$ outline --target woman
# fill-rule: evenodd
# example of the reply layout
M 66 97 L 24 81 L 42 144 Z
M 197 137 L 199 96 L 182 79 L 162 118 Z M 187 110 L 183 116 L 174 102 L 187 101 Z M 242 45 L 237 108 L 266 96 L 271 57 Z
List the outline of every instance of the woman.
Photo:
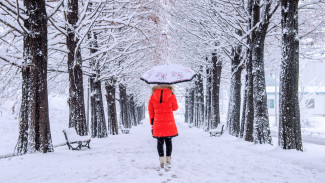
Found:
M 157 139 L 157 146 L 159 157 L 160 167 L 164 167 L 165 163 L 169 166 L 171 163 L 172 141 L 172 137 L 178 136 L 178 133 L 173 113 L 174 110 L 175 112 L 178 108 L 176 97 L 173 92 L 174 90 L 171 85 L 157 85 L 152 88 L 152 94 L 150 98 L 148 108 L 150 120 L 150 124 L 153 125 L 152 129 L 153 137 Z M 164 143 L 166 143 L 166 158 L 164 155 Z

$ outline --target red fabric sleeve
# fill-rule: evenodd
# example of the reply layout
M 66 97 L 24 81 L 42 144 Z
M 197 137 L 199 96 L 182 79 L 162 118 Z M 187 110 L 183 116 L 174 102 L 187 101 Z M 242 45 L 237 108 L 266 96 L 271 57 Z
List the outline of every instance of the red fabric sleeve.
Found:
M 153 125 L 151 121 L 153 120 L 150 120 L 154 118 L 154 109 L 152 101 L 152 97 L 151 95 L 148 106 L 149 115 L 150 125 Z
M 173 97 L 172 104 L 172 110 L 175 111 L 178 109 L 177 99 L 176 98 L 175 94 L 173 94 L 172 97 Z

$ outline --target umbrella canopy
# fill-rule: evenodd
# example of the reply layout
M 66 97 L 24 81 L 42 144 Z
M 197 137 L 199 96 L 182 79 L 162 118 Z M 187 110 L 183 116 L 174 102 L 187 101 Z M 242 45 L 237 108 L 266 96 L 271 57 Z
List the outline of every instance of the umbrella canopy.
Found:
M 180 65 L 174 64 L 167 64 L 169 65 L 164 65 L 156 66 L 145 72 L 140 79 L 144 81 L 149 84 L 172 84 L 184 82 L 192 80 L 196 74 L 191 68 Z

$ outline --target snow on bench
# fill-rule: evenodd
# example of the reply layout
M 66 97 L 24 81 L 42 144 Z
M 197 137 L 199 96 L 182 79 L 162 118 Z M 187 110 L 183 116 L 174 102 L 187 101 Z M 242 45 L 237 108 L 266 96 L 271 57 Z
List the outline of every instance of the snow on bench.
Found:
M 69 147 L 69 150 L 81 150 L 82 147 L 88 147 L 90 150 L 90 143 L 91 139 L 90 136 L 79 136 L 74 128 L 63 129 L 63 133 L 65 137 L 67 146 Z M 75 147 L 71 146 L 71 144 L 75 144 L 75 143 L 79 144 Z
M 218 136 L 218 137 L 222 135 L 223 134 L 224 126 L 224 125 L 221 126 L 222 125 L 218 125 L 219 126 L 215 129 L 213 129 L 209 131 L 210 135 L 210 137 L 214 136 Z M 220 129 L 220 126 L 222 127 Z

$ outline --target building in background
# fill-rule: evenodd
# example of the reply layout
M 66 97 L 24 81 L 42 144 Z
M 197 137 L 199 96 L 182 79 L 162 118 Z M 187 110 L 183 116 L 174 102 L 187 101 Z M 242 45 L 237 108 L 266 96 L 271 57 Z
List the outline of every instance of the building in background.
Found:
M 316 61 L 315 60 L 303 62 L 300 66 L 299 91 L 301 117 L 303 120 L 312 117 L 325 117 L 325 60 L 320 60 Z M 279 122 L 278 121 L 279 109 L 279 78 L 274 76 L 268 76 L 266 80 L 267 88 L 268 110 L 270 118 L 275 118 L 275 123 Z

